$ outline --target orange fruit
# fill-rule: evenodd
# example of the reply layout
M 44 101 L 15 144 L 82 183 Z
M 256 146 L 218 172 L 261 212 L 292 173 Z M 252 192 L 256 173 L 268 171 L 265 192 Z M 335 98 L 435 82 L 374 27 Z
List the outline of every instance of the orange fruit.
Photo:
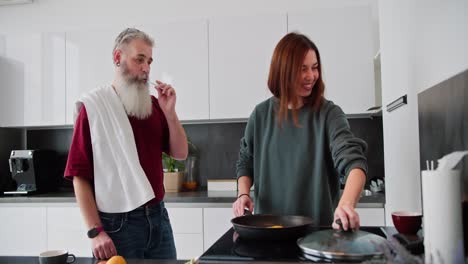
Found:
M 100 261 L 96 264 L 106 264 L 108 262 L 106 261 Z
M 115 256 L 114 256 L 109 259 L 106 264 L 126 264 L 126 263 L 125 259 L 121 256 L 117 256 L 119 255 Z

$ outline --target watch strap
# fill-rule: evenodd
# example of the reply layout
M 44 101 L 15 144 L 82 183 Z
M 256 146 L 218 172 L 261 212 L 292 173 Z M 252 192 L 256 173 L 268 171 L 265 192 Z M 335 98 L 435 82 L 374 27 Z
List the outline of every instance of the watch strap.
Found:
M 100 232 L 104 231 L 104 228 L 101 226 L 96 226 L 94 227 L 89 230 L 88 230 L 87 234 L 88 238 L 93 238 L 97 236 Z

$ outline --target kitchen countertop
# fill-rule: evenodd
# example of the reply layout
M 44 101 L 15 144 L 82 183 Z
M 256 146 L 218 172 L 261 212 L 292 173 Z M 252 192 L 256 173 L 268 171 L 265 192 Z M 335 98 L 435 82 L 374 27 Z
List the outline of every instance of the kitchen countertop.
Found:
M 184 206 L 199 206 L 202 204 L 206 207 L 214 206 L 215 207 L 221 207 L 230 206 L 235 200 L 237 192 L 233 191 L 196 191 L 193 192 L 166 193 L 164 200 L 166 204 L 169 204 L 174 207 Z M 76 199 L 74 193 L 71 191 L 63 191 L 59 192 L 24 196 L 4 196 L 0 197 L 0 204 L 15 203 L 76 203 Z M 369 196 L 362 196 L 357 206 L 359 208 L 383 208 L 385 204 L 385 195 L 382 193 L 374 193 Z
M 39 264 L 38 256 L 0 256 L 0 263 L 17 264 Z M 188 260 L 163 260 L 149 259 L 145 260 L 133 259 L 126 259 L 127 264 L 179 264 L 186 263 Z M 86 258 L 78 257 L 73 264 L 95 264 L 99 262 L 98 260 L 91 258 Z

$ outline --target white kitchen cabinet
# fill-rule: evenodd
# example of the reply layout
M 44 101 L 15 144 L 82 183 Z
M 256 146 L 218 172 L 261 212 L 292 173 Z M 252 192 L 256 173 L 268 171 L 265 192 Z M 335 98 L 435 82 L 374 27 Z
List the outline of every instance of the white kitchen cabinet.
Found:
M 198 20 L 194 21 L 189 21 L 158 25 L 145 25 L 137 27 L 145 32 L 154 38 L 155 44 L 153 50 L 153 62 L 151 66 L 150 81 L 160 80 L 172 84 L 176 91 L 177 96 L 176 110 L 180 120 L 186 120 L 209 119 L 208 47 L 208 24 L 206 20 Z M 151 89 L 152 94 L 156 95 L 155 89 Z
M 182 234 L 174 233 L 174 238 L 176 246 L 177 255 L 177 259 L 181 259 L 186 260 L 193 259 L 202 255 L 204 251 L 203 248 L 203 234 Z
M 37 256 L 39 253 L 47 250 L 47 244 L 46 235 L 47 231 L 46 226 L 46 209 L 43 207 L 25 207 L 21 206 L 3 207 L 0 207 L 0 217 L 1 221 L 0 230 L 0 255 L 17 256 Z
M 385 226 L 385 213 L 384 208 L 356 208 L 356 212 L 359 214 L 360 220 L 360 225 L 363 226 Z
M 87 229 L 82 218 L 79 207 L 76 203 L 66 204 L 49 204 L 30 206 L 26 204 L 15 204 L 8 205 L 0 204 L 0 218 L 3 222 L 0 226 L 0 256 L 16 255 L 21 256 L 34 256 L 46 250 L 65 249 L 79 257 L 92 257 L 90 240 L 86 236 Z M 203 208 L 167 208 L 172 225 L 178 257 L 178 259 L 190 259 L 200 255 L 204 252 L 203 243 Z
M 279 40 L 287 33 L 286 15 L 255 15 L 257 16 L 234 17 L 217 17 L 210 19 L 209 25 L 210 99 L 210 119 L 233 118 L 248 118 L 256 105 L 271 96 L 267 83 L 270 63 L 274 48 Z
M 114 77 L 114 68 L 112 52 L 114 45 L 115 39 L 122 29 L 121 27 L 113 29 L 90 31 L 78 31 L 66 32 L 66 124 L 74 124 L 73 115 L 75 102 L 85 93 L 103 85 L 110 85 Z
M 178 259 L 190 259 L 199 256 L 203 253 L 203 208 L 171 208 L 171 205 L 167 205 L 168 214 L 171 222 L 175 241 Z
M 231 220 L 234 217 L 233 212 L 231 207 L 227 208 L 204 208 L 203 218 L 204 232 L 204 250 L 206 251 L 210 247 L 228 230 L 232 227 Z
M 344 8 L 323 8 L 307 14 L 288 14 L 288 28 L 290 32 L 297 31 L 306 35 L 316 44 L 320 53 L 322 65 L 322 73 L 325 84 L 325 97 L 342 107 L 343 111 L 347 114 L 363 113 L 370 107 L 375 106 L 375 91 L 373 58 L 375 54 L 373 39 L 371 12 L 370 7 L 348 7 Z
M 86 237 L 86 229 L 78 205 L 74 203 L 54 204 L 41 204 L 15 203 L 9 204 L 0 204 L 0 218 L 3 222 L 0 226 L 0 256 L 12 255 L 25 256 L 34 256 L 45 250 L 65 249 L 80 257 L 88 257 L 92 256 L 90 240 Z M 181 207 L 178 203 L 170 204 L 166 204 L 172 226 L 178 259 L 191 259 L 201 255 L 231 227 L 232 211 L 231 207 L 215 207 L 200 205 L 200 207 Z M 360 214 L 361 226 L 385 226 L 384 208 L 367 208 L 359 207 L 355 209 Z
M 4 35 L 0 35 L 0 57 L 4 56 L 5 55 L 6 43 L 6 36 Z
M 86 234 L 88 230 L 85 225 L 79 208 L 75 203 L 75 206 L 61 207 L 47 207 L 47 248 L 50 250 L 61 249 L 65 249 L 72 253 L 78 257 L 92 257 L 91 241 Z
M 6 35 L 3 42 L 3 51 L 0 55 L 0 76 L 2 80 L 2 91 L 0 125 L 7 126 L 63 125 L 65 121 L 65 33 L 35 33 L 34 34 Z
M 24 123 L 24 84 L 23 86 L 24 67 L 22 63 L 9 59 L 4 56 L 0 56 L 0 79 L 2 80 L 0 86 L 1 95 L 0 100 L 0 126 L 22 126 Z
M 159 80 L 173 84 L 177 93 L 177 100 L 176 109 L 180 120 L 209 119 L 208 92 L 208 35 L 207 22 L 203 20 L 157 25 L 144 25 L 136 27 L 151 35 L 155 41 L 153 52 L 153 62 L 151 66 L 150 81 Z M 82 94 L 102 85 L 110 84 L 114 77 L 114 67 L 112 57 L 112 51 L 115 39 L 122 29 L 122 28 L 97 31 L 79 31 L 66 33 L 66 50 L 67 116 L 67 124 L 73 124 L 73 114 L 75 102 Z M 154 89 L 150 89 L 153 95 L 157 94 Z

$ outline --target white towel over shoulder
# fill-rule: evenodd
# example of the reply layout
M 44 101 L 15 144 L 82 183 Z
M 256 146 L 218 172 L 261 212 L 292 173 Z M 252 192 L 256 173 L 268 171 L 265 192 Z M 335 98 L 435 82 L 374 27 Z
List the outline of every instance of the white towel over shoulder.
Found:
M 156 196 L 155 195 L 148 179 L 140 164 L 136 147 L 133 131 L 129 120 L 122 103 L 111 85 L 98 88 L 86 94 L 75 103 L 75 120 L 83 103 L 85 105 L 89 122 L 93 154 L 95 197 L 98 210 L 102 212 L 114 213 L 130 211 L 144 204 Z

